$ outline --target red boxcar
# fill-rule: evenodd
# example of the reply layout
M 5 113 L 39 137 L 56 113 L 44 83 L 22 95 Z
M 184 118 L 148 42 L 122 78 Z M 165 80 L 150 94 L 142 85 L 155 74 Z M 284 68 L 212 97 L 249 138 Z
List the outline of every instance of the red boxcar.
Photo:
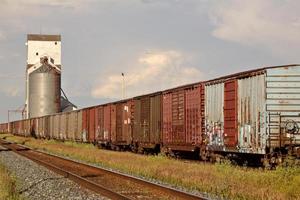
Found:
M 92 107 L 84 109 L 83 108 L 82 119 L 83 137 L 83 141 L 86 142 L 94 143 L 95 141 L 95 113 L 96 107 Z
M 205 130 L 204 107 L 204 86 L 201 82 L 197 84 L 189 85 L 165 91 L 163 94 L 162 113 L 163 111 L 163 134 L 162 139 L 163 143 L 164 151 L 194 151 L 199 150 L 202 143 L 202 135 Z
M 95 117 L 96 131 L 96 140 L 99 146 L 104 147 L 109 147 L 111 143 L 111 112 L 114 112 L 114 110 L 112 111 L 110 110 L 114 108 L 113 107 L 111 104 L 107 104 L 99 107 L 96 109 Z

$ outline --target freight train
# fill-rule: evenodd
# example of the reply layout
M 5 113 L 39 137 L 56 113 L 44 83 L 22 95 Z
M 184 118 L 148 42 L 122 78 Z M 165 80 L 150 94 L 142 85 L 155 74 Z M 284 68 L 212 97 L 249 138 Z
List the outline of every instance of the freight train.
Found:
M 202 160 L 214 160 L 224 157 L 229 157 L 243 160 L 258 161 L 268 165 L 274 165 L 280 163 L 285 156 L 290 155 L 300 158 L 300 65 L 277 66 L 266 67 L 225 76 L 211 80 L 194 83 L 162 91 L 74 111 L 6 123 L 0 125 L 0 132 L 9 132 L 16 135 L 94 143 L 100 147 L 116 150 L 127 149 L 136 152 L 162 152 L 168 154 L 177 154 L 185 152 L 193 152 Z

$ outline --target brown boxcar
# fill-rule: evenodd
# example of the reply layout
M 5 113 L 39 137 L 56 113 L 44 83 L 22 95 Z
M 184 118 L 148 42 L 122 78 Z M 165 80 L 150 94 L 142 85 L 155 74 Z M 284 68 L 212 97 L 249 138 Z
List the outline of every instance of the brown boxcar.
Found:
M 131 145 L 132 141 L 132 134 L 133 124 L 132 122 L 134 109 L 134 105 L 133 100 L 125 100 L 127 101 L 117 102 L 113 107 L 112 105 L 111 116 L 111 137 L 112 147 L 115 148 L 127 148 Z
M 110 104 L 108 104 L 106 105 L 100 106 L 96 111 L 96 135 L 96 139 L 99 146 L 104 147 L 109 147 L 111 142 L 111 117 L 111 112 L 115 113 L 114 108 L 114 106 Z M 114 118 L 113 118 L 114 120 L 116 119 Z
M 84 109 L 83 110 L 83 122 L 82 120 L 83 126 L 82 124 L 83 130 L 83 135 L 84 133 L 83 140 L 85 142 L 89 142 L 94 143 L 95 141 L 95 111 L 96 107 L 92 107 Z
M 116 117 L 117 119 L 116 112 L 116 106 L 115 104 L 111 104 L 110 107 L 111 107 L 110 120 L 110 131 L 111 129 L 110 139 L 111 143 L 113 141 L 116 141 Z
M 25 122 L 25 132 L 26 136 L 30 136 L 31 131 L 30 120 L 31 119 L 26 119 Z
M 7 132 L 7 123 L 4 123 L 0 125 L 0 132 L 3 133 Z
M 162 113 L 163 111 L 163 128 L 162 137 L 164 149 L 166 151 L 194 151 L 200 149 L 202 142 L 202 135 L 205 129 L 204 118 L 204 85 L 201 83 L 197 84 L 189 85 L 165 91 L 163 94 Z
M 83 142 L 87 142 L 88 126 L 89 125 L 88 122 L 88 117 L 89 115 L 88 108 L 86 108 L 82 110 L 82 140 Z
M 154 93 L 156 94 L 145 95 L 147 96 L 136 97 L 134 100 L 134 120 L 133 134 L 134 150 L 138 149 L 141 151 L 149 149 L 159 151 L 161 140 L 160 141 L 161 135 L 161 93 Z
M 95 128 L 96 130 L 95 123 L 95 111 L 96 107 L 92 107 L 94 108 L 90 108 L 89 111 L 89 122 L 88 137 L 88 141 L 92 143 L 96 142 L 95 141 Z

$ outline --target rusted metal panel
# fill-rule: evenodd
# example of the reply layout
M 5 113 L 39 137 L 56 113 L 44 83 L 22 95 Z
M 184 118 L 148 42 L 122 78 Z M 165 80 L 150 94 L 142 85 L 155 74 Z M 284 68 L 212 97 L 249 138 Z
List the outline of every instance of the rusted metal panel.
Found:
M 238 147 L 240 152 L 257 153 L 264 153 L 266 145 L 265 138 L 266 138 L 265 127 L 265 117 L 266 119 L 265 110 L 265 75 L 263 74 L 238 80 L 238 123 L 239 127 L 238 129 L 239 133 L 238 140 Z
M 172 133 L 173 137 L 172 143 L 178 144 L 183 143 L 185 143 L 186 137 L 185 132 L 184 134 L 185 129 L 184 124 L 185 108 L 185 104 L 184 97 L 185 99 L 184 90 L 183 89 L 176 91 L 172 92 Z
M 141 97 L 136 98 L 134 101 L 134 123 L 133 138 L 134 142 L 138 142 L 140 147 L 149 148 L 154 148 L 158 144 L 160 144 L 161 130 L 161 94 L 157 94 L 153 95 L 148 95 Z
M 300 127 L 300 102 L 299 98 L 300 88 L 300 66 L 294 66 L 290 67 L 286 67 L 276 68 L 267 69 L 266 78 L 266 97 L 267 125 L 268 123 L 267 133 L 268 137 L 267 146 L 272 147 L 282 147 L 291 143 L 296 144 L 300 144 L 300 137 L 299 133 L 292 133 Z
M 115 140 L 111 141 L 116 144 L 120 142 L 124 142 L 122 140 L 122 136 L 123 132 L 122 134 L 123 128 L 122 129 L 123 119 L 123 105 L 122 103 L 118 103 L 116 106 L 116 135 Z
M 54 138 L 54 130 L 55 132 L 54 127 L 54 115 L 50 115 L 52 116 L 49 116 L 49 136 L 50 138 Z
M 140 116 L 141 130 L 140 134 L 141 134 L 140 142 L 144 142 L 145 143 L 150 142 L 150 122 L 150 98 L 149 96 L 141 99 L 141 111 Z
M 26 121 L 25 119 L 25 134 L 26 136 L 30 136 L 31 131 L 30 120 L 31 119 L 27 119 Z
M 67 126 L 68 128 L 67 124 L 68 123 L 67 121 L 67 117 L 66 113 L 62 113 L 61 115 L 60 113 L 60 139 L 62 140 L 66 140 L 67 138 L 67 131 L 68 133 Z
M 123 113 L 123 136 L 122 134 L 123 139 L 126 143 L 126 145 L 130 145 L 132 141 L 132 136 L 133 122 L 134 108 L 134 104 L 132 100 L 130 100 L 125 103 L 124 102 Z
M 150 114 L 150 142 L 156 144 L 160 144 L 161 142 L 161 125 L 162 121 L 161 110 L 162 105 L 161 104 L 161 94 L 157 94 L 159 95 L 151 96 L 150 101 L 150 109 L 151 107 Z
M 237 94 L 238 81 L 235 79 L 231 80 L 224 83 L 224 144 L 229 147 L 234 147 L 237 145 L 238 131 L 238 122 L 237 117 L 238 111 L 237 113 L 238 108 L 238 104 L 237 103 L 238 99 Z
M 96 109 L 94 106 L 92 109 L 91 107 L 88 111 L 88 141 L 92 143 L 95 142 L 95 109 Z
M 77 120 L 78 122 L 77 116 L 78 112 L 76 111 L 74 111 L 67 114 L 67 116 L 68 120 L 67 118 L 68 123 L 67 128 L 68 132 L 67 130 L 67 139 L 70 140 L 74 141 L 76 140 L 76 136 L 78 133 L 78 124 Z
M 38 135 L 38 123 L 37 118 L 32 118 L 31 121 L 32 125 L 31 123 L 32 128 L 32 132 L 33 136 L 37 137 Z M 14 129 L 14 133 L 16 133 L 15 128 L 14 126 L 13 131 Z
M 45 116 L 44 118 L 43 116 L 44 130 L 45 138 L 50 138 L 50 129 L 49 131 L 50 125 L 50 116 Z
M 40 124 L 39 129 L 39 133 L 41 138 L 45 138 L 45 128 L 44 117 L 41 117 L 37 120 L 39 120 L 39 126 Z
M 114 144 L 117 140 L 116 125 L 117 116 L 116 113 L 116 106 L 115 104 L 111 104 L 111 114 L 110 112 L 111 120 L 111 124 L 110 122 L 111 128 L 110 127 L 111 131 L 111 142 L 114 142 Z
M 132 138 L 132 123 L 133 111 L 134 106 L 133 101 L 130 100 L 125 102 L 120 102 L 116 104 L 116 133 L 114 137 L 113 135 L 112 142 L 116 145 L 127 145 L 131 144 Z
M 83 111 L 81 110 L 80 109 L 77 113 L 77 125 L 78 129 L 75 136 L 77 141 L 83 141 L 82 137 L 83 133 L 82 135 L 83 131 L 83 125 L 82 127 L 83 123 Z
M 199 146 L 202 142 L 202 132 L 204 133 L 205 122 L 204 121 L 204 109 L 205 111 L 204 102 L 204 88 L 203 84 L 197 84 L 193 85 L 189 85 L 181 88 L 176 88 L 175 90 L 171 90 L 167 93 L 163 94 L 163 140 L 164 146 L 167 146 L 175 150 L 192 151 Z
M 95 140 L 98 141 L 103 141 L 104 124 L 104 110 L 103 106 L 97 106 L 95 110 Z
M 140 142 L 141 143 L 145 143 L 150 142 L 150 132 L 149 128 L 150 120 L 150 97 L 148 96 L 146 96 L 139 99 L 134 100 L 135 107 L 134 120 L 134 134 L 133 132 L 134 137 L 134 141 Z
M 135 109 L 134 116 L 134 120 L 133 137 L 133 141 L 137 143 L 138 142 L 140 141 L 140 133 L 142 132 L 141 129 L 141 100 L 139 99 L 135 99 L 134 102 Z
M 4 124 L 0 124 L 0 131 L 1 133 L 5 133 L 6 131 L 6 123 L 2 123 Z
M 206 85 L 205 88 L 205 122 L 207 142 L 209 147 L 213 149 L 222 149 L 224 145 L 224 135 L 223 137 L 224 129 L 224 109 L 223 111 L 224 103 L 224 83 L 217 83 L 219 84 Z
M 204 93 L 203 95 L 204 91 L 202 84 L 198 85 L 198 86 L 186 89 L 185 92 L 185 98 L 186 104 L 185 108 L 186 112 L 185 122 L 186 142 L 188 144 L 201 144 L 202 142 L 202 133 L 204 125 Z
M 81 138 L 83 142 L 87 142 L 88 138 L 89 124 L 88 118 L 89 120 L 89 110 L 90 109 L 86 108 L 82 110 L 82 134 Z
M 104 141 L 110 142 L 111 140 L 111 105 L 106 105 L 105 107 L 104 105 L 103 112 L 103 116 L 102 114 L 103 118 L 100 120 L 103 121 L 103 136 L 101 137 L 103 140 Z
M 42 127 L 39 122 L 39 118 L 34 118 L 35 123 L 33 124 L 35 124 L 35 128 L 36 132 L 35 133 L 36 137 L 40 138 L 41 137 L 41 133 L 40 132 L 42 128 Z M 15 123 L 14 124 L 14 134 L 18 134 L 18 122 L 17 122 Z
M 166 144 L 172 142 L 172 105 L 172 93 L 167 93 L 163 94 L 163 104 L 162 108 L 163 118 L 163 126 L 162 135 L 163 133 L 162 139 L 164 144 Z
M 53 136 L 54 134 L 54 139 L 59 139 L 60 129 L 60 118 L 59 114 L 56 114 L 54 117 L 54 132 Z

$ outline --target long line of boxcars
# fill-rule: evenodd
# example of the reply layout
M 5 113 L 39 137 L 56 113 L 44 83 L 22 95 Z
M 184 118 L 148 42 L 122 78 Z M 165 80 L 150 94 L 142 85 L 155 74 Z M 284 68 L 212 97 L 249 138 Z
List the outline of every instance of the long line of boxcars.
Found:
M 195 152 L 202 160 L 215 159 L 216 155 L 231 156 L 242 158 L 253 157 L 268 163 L 277 163 L 288 153 L 300 157 L 300 65 L 287 65 L 285 66 L 267 67 L 235 74 L 203 82 L 186 85 L 171 89 L 124 100 L 86 108 L 66 113 L 59 113 L 47 116 L 17 121 L 9 123 L 9 133 L 25 136 L 34 136 L 40 138 L 50 138 L 60 140 L 69 140 L 94 143 L 102 147 L 114 149 L 130 149 L 136 152 L 150 151 L 171 153 L 186 152 Z M 8 131 L 8 124 L 0 124 L 0 130 L 4 132 Z

